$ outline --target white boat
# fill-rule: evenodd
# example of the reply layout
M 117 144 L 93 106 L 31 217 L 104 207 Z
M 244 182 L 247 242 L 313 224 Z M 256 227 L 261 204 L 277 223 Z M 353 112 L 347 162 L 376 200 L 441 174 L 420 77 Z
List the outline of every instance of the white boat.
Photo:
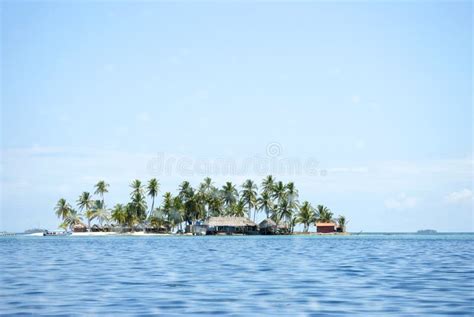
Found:
M 70 235 L 73 233 L 66 231 L 50 231 L 46 230 L 43 232 L 43 236 L 65 236 Z

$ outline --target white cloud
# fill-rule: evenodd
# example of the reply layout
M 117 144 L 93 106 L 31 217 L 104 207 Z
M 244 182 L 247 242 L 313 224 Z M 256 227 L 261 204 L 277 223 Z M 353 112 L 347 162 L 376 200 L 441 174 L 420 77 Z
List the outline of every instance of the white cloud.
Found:
M 398 210 L 414 208 L 417 205 L 418 199 L 414 197 L 410 197 L 405 194 L 406 193 L 401 193 L 401 194 L 394 198 L 392 198 L 386 199 L 384 203 L 386 208 L 391 209 L 398 209 Z
M 445 196 L 445 202 L 453 204 L 459 204 L 472 202 L 474 198 L 474 195 L 472 190 L 466 188 L 461 190 L 456 192 L 456 191 L 449 194 Z

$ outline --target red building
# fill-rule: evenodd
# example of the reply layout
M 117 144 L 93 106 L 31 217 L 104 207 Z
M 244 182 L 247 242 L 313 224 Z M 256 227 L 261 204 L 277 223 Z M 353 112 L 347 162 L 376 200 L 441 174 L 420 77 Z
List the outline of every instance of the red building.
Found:
M 318 222 L 317 224 L 316 222 L 317 233 L 335 233 L 336 231 L 336 224 L 331 222 L 332 223 L 324 223 Z

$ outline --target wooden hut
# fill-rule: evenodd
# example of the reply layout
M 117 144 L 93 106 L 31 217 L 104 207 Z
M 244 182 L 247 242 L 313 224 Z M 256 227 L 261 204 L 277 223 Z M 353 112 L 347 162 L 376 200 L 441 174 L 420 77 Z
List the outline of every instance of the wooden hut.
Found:
M 146 226 L 144 230 L 147 233 L 164 234 L 169 232 L 170 231 L 170 227 L 167 225 L 160 225 L 158 226 Z
M 317 233 L 335 233 L 336 231 L 336 224 L 332 222 L 326 223 L 318 222 L 316 223 Z
M 277 228 L 278 233 L 280 234 L 287 235 L 291 233 L 290 230 L 290 228 L 288 224 L 286 223 L 280 223 Z
M 104 224 L 102 227 L 102 231 L 105 232 L 111 232 L 113 228 L 112 225 L 108 224 Z
M 268 218 L 266 219 L 265 219 L 259 223 L 259 230 L 260 234 L 267 235 L 276 234 L 278 229 L 278 227 L 277 225 L 272 219 Z
M 94 232 L 102 232 L 102 229 L 99 225 L 95 224 L 91 227 L 91 231 Z
M 73 232 L 87 232 L 87 228 L 86 225 L 82 224 L 77 224 L 75 225 L 74 225 L 72 229 L 73 229 Z
M 207 228 L 207 234 L 254 234 L 258 233 L 257 228 L 257 224 L 245 217 L 210 217 L 204 224 Z

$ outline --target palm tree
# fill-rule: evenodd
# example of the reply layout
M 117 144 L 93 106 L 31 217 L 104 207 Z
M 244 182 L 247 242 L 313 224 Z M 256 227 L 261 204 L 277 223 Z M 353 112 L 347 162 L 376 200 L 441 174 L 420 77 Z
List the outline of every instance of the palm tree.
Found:
M 91 209 L 93 205 L 93 202 L 91 194 L 88 192 L 83 192 L 79 197 L 77 201 L 77 204 L 80 210 L 81 211 Z
M 197 219 L 205 218 L 207 217 L 208 209 L 208 203 L 209 201 L 207 193 L 203 191 L 203 189 L 201 185 L 200 185 L 198 190 L 193 197 L 194 203 L 196 206 L 196 211 L 199 211 L 196 215 Z
M 124 226 L 122 225 L 126 224 L 127 218 L 125 207 L 121 204 L 116 204 L 113 209 L 112 212 L 111 218 L 118 223 L 118 224 Z
M 178 196 L 177 196 L 173 198 L 172 203 L 172 208 L 169 215 L 169 220 L 174 226 L 178 225 L 180 230 L 182 230 L 182 224 L 185 220 L 185 212 L 184 205 L 180 197 Z
M 269 194 L 270 196 L 272 195 L 275 184 L 275 180 L 273 176 L 272 175 L 268 175 L 262 182 L 262 193 L 265 192 Z
M 99 181 L 95 186 L 95 194 L 100 195 L 100 200 L 94 200 L 89 192 L 83 192 L 77 200 L 78 212 L 73 210 L 63 197 L 58 201 L 54 209 L 57 216 L 63 220 L 62 226 L 66 228 L 82 223 L 82 215 L 87 217 L 89 231 L 94 218 L 101 225 L 111 219 L 122 226 L 128 225 L 133 232 L 136 224 L 151 223 L 155 226 L 164 225 L 174 228 L 178 225 L 181 229 L 183 223 L 192 224 L 196 221 L 212 216 L 226 215 L 243 217 L 246 213 L 251 218 L 255 221 L 257 212 L 264 211 L 267 218 L 271 217 L 278 225 L 282 220 L 291 233 L 297 223 L 302 223 L 306 233 L 313 221 L 327 222 L 337 222 L 342 231 L 345 231 L 347 222 L 344 216 L 339 216 L 337 220 L 333 220 L 333 213 L 325 206 L 319 204 L 315 210 L 307 200 L 300 206 L 298 200 L 298 191 L 292 181 L 285 185 L 282 181 L 276 182 L 272 175 L 268 175 L 262 182 L 260 195 L 257 194 L 257 186 L 250 178 L 242 184 L 240 194 L 233 182 L 228 182 L 220 189 L 214 186 L 211 178 L 206 177 L 195 191 L 188 181 L 184 181 L 180 184 L 178 193 L 175 197 L 169 192 L 164 193 L 162 205 L 155 209 L 155 200 L 158 196 L 160 185 L 156 178 L 150 179 L 145 187 L 138 178 L 131 183 L 130 201 L 125 205 L 117 204 L 112 210 L 111 215 L 104 202 L 104 194 L 108 192 L 109 185 L 103 181 Z M 152 197 L 149 211 L 146 200 L 147 196 Z
M 288 201 L 288 208 L 290 211 L 291 215 L 292 215 L 297 211 L 299 202 L 298 199 L 298 191 L 295 187 L 294 183 L 293 182 L 289 182 L 285 187 L 285 197 Z
M 237 203 L 233 205 L 229 215 L 231 216 L 238 217 L 244 217 L 245 215 L 245 202 L 244 204 L 243 200 L 239 200 L 238 203 Z
M 272 194 L 272 198 L 276 200 L 277 200 L 278 205 L 286 196 L 286 188 L 282 181 L 278 181 L 273 187 Z
M 202 205 L 201 209 L 204 210 L 205 215 L 206 219 L 209 216 L 210 206 L 213 199 L 213 194 L 215 193 L 216 189 L 213 184 L 212 179 L 208 177 L 207 176 L 199 186 L 198 193 L 198 203 Z
M 223 213 L 224 209 L 224 201 L 223 197 L 222 192 L 217 189 L 216 187 L 212 187 L 208 196 L 208 215 L 206 216 L 219 216 Z
M 242 186 L 242 190 L 241 194 L 242 196 L 242 200 L 248 207 L 249 219 L 251 219 L 251 214 L 252 208 L 255 208 L 257 203 L 257 186 L 252 180 L 248 179 L 249 180 L 246 180 Z M 253 220 L 255 221 L 255 217 L 256 213 L 255 211 Z
M 166 192 L 163 196 L 163 200 L 162 204 L 161 209 L 169 221 L 169 216 L 173 207 L 173 197 L 171 193 L 170 192 Z
M 145 200 L 143 196 L 142 195 L 141 200 L 133 200 L 126 205 L 125 208 L 126 218 L 126 222 L 133 233 L 135 230 L 135 224 L 142 222 L 146 217 L 146 210 L 147 208 Z
M 210 177 L 206 177 L 201 184 L 201 186 L 204 192 L 208 193 L 213 187 L 213 183 L 211 178 Z
M 134 209 L 134 211 L 138 221 L 144 221 L 146 218 L 147 203 L 144 195 L 137 195 L 131 200 L 131 205 Z
M 323 205 L 318 205 L 316 210 L 318 221 L 324 223 L 329 223 L 333 221 L 333 214 L 328 207 L 327 207 Z
M 162 227 L 163 227 L 167 228 L 170 224 L 170 223 L 167 218 L 168 218 L 167 214 L 160 208 L 155 208 L 149 218 L 150 223 L 151 227 L 156 229 Z
M 188 181 L 184 181 L 180 184 L 179 188 L 179 192 L 178 196 L 183 200 L 189 200 L 193 195 L 194 197 L 194 190 Z
M 58 218 L 60 218 L 64 220 L 69 214 L 70 213 L 72 208 L 71 207 L 64 198 L 60 198 L 62 199 L 59 199 L 55 207 L 55 211 Z
M 84 213 L 84 214 L 88 220 L 88 229 L 90 232 L 91 226 L 91 221 L 94 217 L 94 212 L 92 209 L 94 205 L 94 200 L 93 202 L 92 197 L 89 192 L 83 192 L 79 197 L 77 201 L 77 205 L 78 205 L 80 211 Z
M 265 212 L 266 216 L 266 218 L 269 218 L 271 211 L 272 213 L 273 207 L 273 201 L 271 197 L 269 192 L 265 191 L 263 191 L 261 195 L 257 200 L 257 206 L 258 210 L 262 210 Z
M 70 209 L 70 210 L 64 219 L 62 224 L 59 226 L 65 229 L 69 228 L 69 229 L 73 230 L 74 226 L 77 225 L 82 224 L 82 218 L 80 214 L 75 210 L 74 209 Z
M 130 185 L 131 189 L 132 187 L 132 191 L 130 195 L 132 197 L 133 197 L 137 195 L 143 195 L 144 191 L 144 189 L 141 181 L 137 179 L 135 179 Z
M 337 219 L 338 226 L 339 226 L 342 232 L 345 232 L 346 230 L 346 226 L 348 222 L 344 216 L 340 215 Z
M 289 222 L 290 224 L 290 233 L 293 234 L 294 230 L 295 227 L 298 222 L 298 221 L 297 217 L 292 217 Z
M 87 210 L 84 213 L 84 215 L 87 219 L 87 227 L 88 231 L 91 231 L 91 223 L 92 221 L 95 217 L 95 212 L 92 208 Z
M 293 182 L 289 182 L 285 187 L 286 193 L 286 197 L 288 200 L 290 204 L 298 204 L 298 195 L 299 197 L 298 191 L 295 187 L 294 183 Z
M 104 199 L 104 194 L 107 193 L 108 193 L 108 187 L 111 186 L 104 181 L 102 180 L 95 185 L 96 191 L 93 193 L 100 196 L 102 201 L 102 205 L 105 206 Z
M 310 224 L 315 222 L 316 220 L 316 215 L 313 208 L 309 202 L 305 201 L 299 208 L 299 213 L 296 219 L 298 223 L 302 223 L 304 226 L 304 232 L 308 232 Z
M 129 229 L 130 227 L 131 232 L 134 232 L 135 230 L 135 225 L 138 221 L 138 219 L 139 219 L 137 210 L 132 202 L 130 202 L 124 207 L 126 223 L 128 227 Z
M 227 208 L 227 209 L 231 209 L 233 205 L 238 201 L 239 195 L 235 185 L 232 184 L 232 182 L 226 182 L 226 184 L 222 187 L 221 191 L 224 204 Z
M 278 206 L 279 210 L 279 218 L 280 222 L 282 219 L 285 223 L 285 224 L 289 225 L 289 223 L 292 218 L 292 210 L 290 206 L 289 202 L 286 198 L 282 198 Z
M 204 211 L 201 206 L 202 205 L 198 204 L 199 197 L 195 197 L 195 192 L 194 190 L 188 181 L 183 181 L 179 187 L 179 192 L 178 196 L 183 203 L 184 215 L 184 219 L 188 224 L 192 224 L 198 219 L 203 218 Z
M 149 180 L 147 187 L 147 195 L 151 197 L 152 199 L 152 203 L 151 208 L 149 214 L 151 215 L 152 211 L 153 213 L 155 198 L 158 194 L 160 185 L 157 179 L 155 178 L 153 178 Z
M 104 222 L 108 223 L 110 219 L 110 215 L 109 211 L 105 208 L 104 207 L 102 201 L 98 200 L 96 200 L 93 207 L 92 208 L 92 216 L 91 214 L 92 219 L 97 219 L 99 222 L 100 227 Z
M 127 204 L 125 208 L 127 216 L 127 223 L 130 227 L 133 233 L 134 229 L 134 225 L 139 222 L 146 220 L 146 214 L 147 206 L 144 191 L 144 187 L 139 179 L 135 179 L 130 185 L 132 192 L 130 193 L 131 201 Z

